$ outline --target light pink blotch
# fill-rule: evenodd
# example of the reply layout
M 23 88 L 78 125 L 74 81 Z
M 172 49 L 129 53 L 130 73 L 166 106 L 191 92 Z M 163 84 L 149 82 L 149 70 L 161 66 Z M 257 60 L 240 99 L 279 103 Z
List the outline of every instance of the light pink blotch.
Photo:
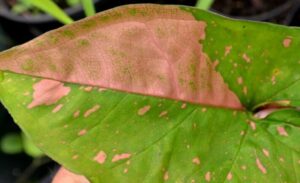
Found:
M 289 37 L 285 38 L 283 41 L 283 45 L 285 48 L 289 47 L 292 42 L 292 39 Z
M 233 175 L 232 174 L 230 171 L 227 176 L 227 180 L 230 180 L 228 181 L 232 180 Z
M 164 181 L 167 181 L 169 178 L 169 174 L 167 170 L 164 174 Z
M 80 136 L 82 136 L 86 134 L 88 132 L 86 131 L 88 130 L 84 129 L 82 130 L 77 134 Z
M 52 111 L 52 113 L 56 113 L 61 110 L 61 109 L 63 106 L 63 104 L 60 104 L 56 106 Z
M 244 52 L 243 56 L 242 56 L 244 60 L 248 63 L 252 62 L 251 61 L 251 60 L 247 54 L 245 53 Z
M 205 180 L 208 182 L 212 181 L 211 180 L 211 172 L 207 172 L 205 175 Z
M 256 123 L 252 121 L 248 121 L 250 122 L 250 127 L 253 129 L 251 130 L 256 130 Z
M 225 54 L 224 55 L 225 57 L 231 52 L 232 46 L 226 46 L 225 49 Z
M 198 157 L 194 157 L 196 158 L 193 158 L 192 162 L 197 165 L 201 164 L 200 163 L 200 158 Z
M 257 166 L 262 173 L 265 174 L 267 173 L 267 170 L 266 169 L 263 165 L 259 159 L 260 158 L 256 158 L 256 162 Z
M 243 84 L 243 78 L 242 77 L 238 77 L 237 80 L 238 84 L 241 85 Z
M 146 114 L 151 108 L 151 107 L 152 106 L 149 105 L 145 106 L 139 109 L 138 111 L 138 115 L 142 116 Z
M 91 86 L 87 86 L 89 87 L 85 87 L 84 90 L 84 91 L 89 92 L 93 90 L 93 87 Z
M 168 111 L 162 111 L 159 116 L 160 117 L 166 116 L 168 113 Z
M 73 117 L 75 118 L 79 117 L 80 113 L 80 110 L 78 110 L 74 112 Z
M 264 155 L 267 157 L 269 157 L 269 151 L 266 149 L 264 149 L 262 150 Z
M 29 109 L 42 105 L 50 105 L 55 103 L 65 96 L 67 96 L 71 90 L 70 87 L 65 87 L 63 83 L 57 81 L 45 79 L 44 79 L 34 84 L 33 88 L 34 90 L 33 96 L 33 100 L 28 106 Z
M 116 162 L 121 160 L 130 158 L 131 156 L 131 154 L 127 153 L 123 153 L 125 154 L 118 154 L 113 157 L 112 162 Z
M 285 129 L 284 127 L 280 126 L 279 127 L 278 125 L 277 130 L 279 134 L 279 135 L 284 136 L 288 136 L 288 134 Z
M 89 109 L 84 113 L 84 116 L 85 118 L 89 116 L 93 113 L 99 110 L 100 109 L 100 105 L 96 104 L 98 105 L 96 105 Z
M 104 151 L 100 151 L 94 158 L 94 160 L 98 162 L 100 164 L 101 164 L 105 163 L 107 156 L 105 152 Z

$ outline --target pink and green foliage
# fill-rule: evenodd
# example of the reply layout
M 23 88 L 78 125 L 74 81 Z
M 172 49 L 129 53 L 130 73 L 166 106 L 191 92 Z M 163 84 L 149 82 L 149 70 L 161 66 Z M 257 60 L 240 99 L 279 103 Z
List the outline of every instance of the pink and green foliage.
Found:
M 92 182 L 118 183 L 123 182 L 230 182 L 299 182 L 300 166 L 300 114 L 297 110 L 300 99 L 300 61 L 300 29 L 269 24 L 234 20 L 190 7 L 150 5 L 133 5 L 113 9 L 53 31 L 23 45 L 11 49 L 0 54 L 0 69 L 2 73 L 0 85 L 0 99 L 26 134 L 30 136 L 37 146 L 52 158 L 74 172 L 84 175 Z M 268 115 L 263 112 L 254 113 L 264 108 Z

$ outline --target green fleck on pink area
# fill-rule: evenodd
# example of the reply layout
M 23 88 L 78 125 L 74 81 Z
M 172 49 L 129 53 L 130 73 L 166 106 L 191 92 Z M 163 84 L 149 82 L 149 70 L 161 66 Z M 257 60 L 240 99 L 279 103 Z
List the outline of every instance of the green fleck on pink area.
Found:
M 288 134 L 285 129 L 284 127 L 280 126 L 278 126 L 277 129 L 278 134 L 282 136 L 286 136 L 287 138 Z
M 123 153 L 125 154 L 118 154 L 113 157 L 112 162 L 116 162 L 121 160 L 130 158 L 131 156 L 131 154 L 127 153 Z
M 287 48 L 291 45 L 292 41 L 291 37 L 286 37 L 283 41 L 282 43 L 285 48 Z
M 105 152 L 104 151 L 100 151 L 94 158 L 94 160 L 98 162 L 100 164 L 101 164 L 105 163 L 107 156 Z
M 245 53 L 244 53 L 242 57 L 247 63 L 250 63 L 251 61 L 250 57 Z
M 82 136 L 86 134 L 88 132 L 86 131 L 88 130 L 85 129 L 81 130 L 78 134 L 78 136 Z
M 164 174 L 164 178 L 163 176 L 165 182 L 166 181 L 169 179 L 169 174 L 167 170 Z
M 193 158 L 192 162 L 197 165 L 200 165 L 200 158 L 198 157 L 194 157 L 196 158 Z
M 267 170 L 266 169 L 263 165 L 259 159 L 260 158 L 256 158 L 256 162 L 257 166 L 262 173 L 265 174 L 267 173 Z
M 71 90 L 69 87 L 65 87 L 63 83 L 57 81 L 45 79 L 44 79 L 33 85 L 34 92 L 33 95 L 33 100 L 28 106 L 29 109 L 42 105 L 50 105 L 55 103 L 65 96 L 67 96 Z
M 100 105 L 96 104 L 98 105 L 96 105 L 90 109 L 89 109 L 84 113 L 84 117 L 87 118 L 88 117 L 93 113 L 99 110 L 100 109 Z
M 54 113 L 58 113 L 56 112 L 60 111 L 63 106 L 63 104 L 60 104 L 56 106 L 52 111 Z
M 138 110 L 138 115 L 142 116 L 146 114 L 151 108 L 151 107 L 152 106 L 149 105 L 145 106 L 142 108 Z
M 212 181 L 211 180 L 211 172 L 207 172 L 205 175 L 205 180 L 208 182 Z

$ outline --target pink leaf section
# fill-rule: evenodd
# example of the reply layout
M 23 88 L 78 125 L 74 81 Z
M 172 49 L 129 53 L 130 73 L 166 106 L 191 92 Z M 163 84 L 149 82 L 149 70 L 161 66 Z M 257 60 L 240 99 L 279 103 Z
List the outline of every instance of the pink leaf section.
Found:
M 230 90 L 220 74 L 216 70 L 207 54 L 203 52 L 201 41 L 205 39 L 206 22 L 195 20 L 191 14 L 182 10 L 175 6 L 146 5 L 134 5 L 113 9 L 76 23 L 48 33 L 28 43 L 0 54 L 0 70 L 7 70 L 12 72 L 54 79 L 60 81 L 112 89 L 126 92 L 161 97 L 214 106 L 239 109 L 243 108 L 237 96 Z

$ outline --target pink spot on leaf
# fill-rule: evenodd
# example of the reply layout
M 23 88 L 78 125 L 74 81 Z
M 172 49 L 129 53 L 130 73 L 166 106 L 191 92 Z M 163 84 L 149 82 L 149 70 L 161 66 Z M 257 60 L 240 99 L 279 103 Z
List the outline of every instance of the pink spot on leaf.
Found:
M 168 111 L 164 111 L 160 113 L 159 117 L 162 117 L 167 115 L 168 113 Z
M 169 178 L 169 174 L 167 170 L 164 174 L 164 181 L 167 181 Z
M 100 164 L 101 164 L 105 163 L 107 156 L 105 152 L 104 151 L 100 151 L 94 158 L 94 160 L 98 162 Z
M 87 86 L 89 87 L 85 87 L 84 90 L 84 91 L 89 92 L 90 92 L 94 89 L 93 88 L 92 86 Z
M 232 46 L 226 46 L 225 49 L 225 54 L 224 55 L 225 57 L 231 52 Z
M 181 105 L 181 109 L 185 109 L 187 105 L 188 104 L 184 103 Z
M 28 106 L 29 109 L 42 105 L 50 105 L 55 103 L 65 96 L 68 95 L 71 90 L 69 87 L 65 87 L 63 83 L 57 81 L 45 79 L 44 79 L 40 81 L 33 86 L 34 91 L 33 96 L 33 100 Z
M 140 115 L 141 116 L 146 114 L 151 108 L 151 107 L 152 106 L 148 105 L 146 106 L 145 106 L 142 108 L 138 110 L 138 115 Z
M 256 164 L 260 171 L 264 174 L 268 173 L 267 172 L 267 170 L 266 169 L 258 158 L 256 158 Z
M 54 113 L 58 113 L 56 112 L 60 111 L 63 106 L 63 104 L 60 104 L 56 106 L 52 111 Z
M 284 127 L 280 126 L 279 127 L 278 125 L 277 130 L 279 134 L 279 135 L 284 136 L 286 136 L 287 138 L 288 134 L 285 129 Z
M 78 133 L 79 136 L 82 136 L 86 134 L 88 132 L 86 131 L 88 130 L 84 129 L 79 132 Z
M 230 181 L 231 181 L 233 176 L 231 172 L 229 172 L 227 176 L 227 180 Z
M 200 158 L 198 157 L 194 157 L 196 158 L 193 158 L 192 162 L 197 165 L 200 165 Z
M 75 113 L 74 111 L 73 117 L 75 118 L 79 117 L 80 113 L 80 111 L 78 109 Z
M 123 153 L 125 154 L 118 154 L 113 157 L 112 162 L 116 162 L 121 160 L 130 158 L 131 156 L 131 154 L 127 153 Z
M 211 172 L 207 172 L 205 175 L 205 180 L 208 182 L 212 181 L 211 180 Z
M 84 116 L 85 118 L 88 117 L 93 113 L 99 110 L 100 109 L 100 105 L 96 104 L 98 105 L 96 105 L 89 109 L 84 113 Z
M 243 78 L 242 77 L 238 77 L 237 80 L 238 84 L 241 85 L 243 84 Z
M 245 53 L 244 52 L 243 56 L 242 56 L 244 60 L 248 63 L 252 62 L 251 61 L 250 57 Z
M 269 157 L 269 151 L 266 149 L 264 149 L 262 150 L 264 155 L 267 157 Z
M 291 37 L 288 37 L 284 39 L 282 44 L 283 44 L 284 47 L 287 48 L 291 45 L 292 41 Z

